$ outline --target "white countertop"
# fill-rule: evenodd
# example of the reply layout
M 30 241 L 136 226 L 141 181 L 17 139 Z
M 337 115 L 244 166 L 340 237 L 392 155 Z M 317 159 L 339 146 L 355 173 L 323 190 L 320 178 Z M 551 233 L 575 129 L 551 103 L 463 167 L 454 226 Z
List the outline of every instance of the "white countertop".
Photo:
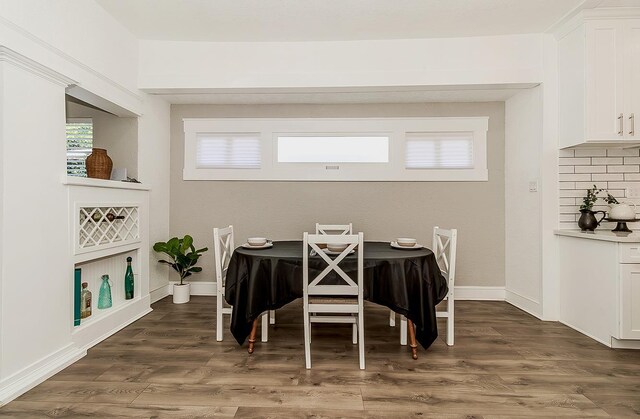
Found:
M 579 238 L 595 240 L 608 241 L 613 242 L 640 243 L 640 231 L 633 231 L 632 233 L 623 235 L 619 233 L 614 233 L 610 230 L 606 229 L 602 230 L 598 229 L 594 232 L 583 232 L 580 230 L 555 230 L 554 233 L 560 236 L 574 237 Z

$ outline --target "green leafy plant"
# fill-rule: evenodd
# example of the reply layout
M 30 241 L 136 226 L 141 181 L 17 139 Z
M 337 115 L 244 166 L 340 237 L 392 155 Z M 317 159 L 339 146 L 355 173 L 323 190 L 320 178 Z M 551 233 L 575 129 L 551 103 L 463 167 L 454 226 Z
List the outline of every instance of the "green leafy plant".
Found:
M 604 189 L 600 189 L 595 186 L 597 185 L 593 185 L 593 188 L 587 190 L 587 194 L 583 199 L 583 203 L 580 207 L 580 210 L 586 210 L 591 211 L 595 202 L 596 202 L 598 193 L 602 191 Z
M 201 272 L 203 268 L 195 266 L 199 258 L 209 248 L 196 249 L 193 244 L 193 238 L 185 234 L 184 238 L 173 237 L 168 242 L 158 242 L 153 245 L 153 250 L 157 252 L 166 254 L 171 260 L 160 259 L 159 262 L 169 265 L 180 275 L 180 285 L 183 285 L 183 280 L 195 272 Z

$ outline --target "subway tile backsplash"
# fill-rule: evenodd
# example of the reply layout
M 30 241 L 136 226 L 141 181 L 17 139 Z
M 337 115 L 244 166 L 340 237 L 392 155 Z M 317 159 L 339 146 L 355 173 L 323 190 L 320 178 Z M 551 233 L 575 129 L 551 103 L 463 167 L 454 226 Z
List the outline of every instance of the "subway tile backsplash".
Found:
M 638 210 L 640 214 L 640 199 L 625 198 L 625 190 L 631 186 L 640 187 L 640 149 L 577 148 L 560 150 L 559 167 L 559 193 L 560 199 L 559 216 L 561 229 L 577 229 L 577 221 L 580 215 L 579 208 L 587 190 L 595 184 L 598 188 L 606 189 L 621 202 L 632 202 L 638 205 Z M 599 199 L 594 206 L 594 210 L 608 211 L 608 208 L 604 200 Z M 614 223 L 603 222 L 599 228 L 610 230 L 615 227 Z M 629 226 L 633 231 L 635 227 L 640 229 L 640 225 L 629 224 Z M 602 193 L 598 196 L 607 196 Z

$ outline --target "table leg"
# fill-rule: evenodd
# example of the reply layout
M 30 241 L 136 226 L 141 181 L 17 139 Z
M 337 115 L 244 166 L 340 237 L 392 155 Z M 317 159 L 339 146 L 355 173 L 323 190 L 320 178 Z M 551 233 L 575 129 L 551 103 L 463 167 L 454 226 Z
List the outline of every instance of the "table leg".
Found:
M 412 358 L 415 360 L 418 358 L 417 353 L 417 347 L 415 330 L 414 323 L 410 320 L 408 319 L 407 323 L 409 334 L 409 342 L 411 349 L 412 354 Z
M 251 354 L 254 352 L 254 348 L 256 340 L 256 338 L 258 323 L 260 316 L 254 320 L 253 323 L 251 331 L 249 337 L 249 342 L 248 353 Z

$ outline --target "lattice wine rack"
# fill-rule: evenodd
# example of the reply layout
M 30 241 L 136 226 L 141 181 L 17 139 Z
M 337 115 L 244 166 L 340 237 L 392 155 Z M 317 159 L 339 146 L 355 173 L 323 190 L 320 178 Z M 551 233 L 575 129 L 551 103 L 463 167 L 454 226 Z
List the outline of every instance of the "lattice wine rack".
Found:
M 79 250 L 88 250 L 128 242 L 140 239 L 139 226 L 139 209 L 135 206 L 112 207 L 79 207 L 79 218 L 78 241 L 77 245 Z

